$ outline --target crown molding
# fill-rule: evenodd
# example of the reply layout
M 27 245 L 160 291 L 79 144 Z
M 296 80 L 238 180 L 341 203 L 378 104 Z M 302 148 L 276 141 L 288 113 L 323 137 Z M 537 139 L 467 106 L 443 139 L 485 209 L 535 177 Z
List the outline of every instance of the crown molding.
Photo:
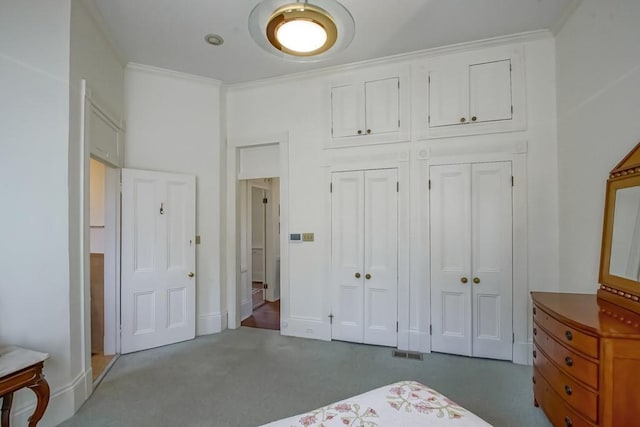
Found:
M 125 66 L 125 71 L 134 71 L 174 78 L 185 80 L 190 80 L 215 86 L 219 88 L 223 85 L 222 81 L 215 79 L 191 74 L 157 67 L 136 63 L 130 62 Z
M 582 0 L 572 0 L 565 8 L 559 18 L 555 21 L 551 27 L 551 31 L 555 37 L 562 29 L 566 23 L 580 5 L 582 2 Z
M 386 65 L 406 61 L 419 60 L 431 57 L 454 53 L 518 43 L 523 43 L 552 38 L 553 34 L 550 30 L 544 29 L 485 39 L 455 44 L 384 57 L 342 65 L 335 66 L 314 70 L 290 74 L 234 84 L 224 84 L 230 91 L 246 89 L 279 83 L 303 80 L 315 77 L 321 77 L 340 72 L 354 71 L 377 65 Z

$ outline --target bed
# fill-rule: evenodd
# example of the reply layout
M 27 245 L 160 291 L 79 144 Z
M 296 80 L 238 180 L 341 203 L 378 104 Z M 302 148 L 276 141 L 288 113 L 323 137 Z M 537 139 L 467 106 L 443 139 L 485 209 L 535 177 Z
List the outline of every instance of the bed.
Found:
M 309 427 L 352 426 L 357 427 L 430 426 L 461 427 L 485 427 L 490 425 L 477 416 L 470 412 L 436 391 L 420 383 L 413 381 L 403 381 L 382 387 L 317 409 L 307 413 L 280 420 L 267 424 L 262 427 Z

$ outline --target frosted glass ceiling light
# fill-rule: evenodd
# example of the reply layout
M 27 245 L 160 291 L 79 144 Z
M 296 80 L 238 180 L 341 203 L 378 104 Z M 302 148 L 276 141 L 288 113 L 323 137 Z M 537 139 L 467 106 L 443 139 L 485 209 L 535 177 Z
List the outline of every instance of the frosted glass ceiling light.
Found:
M 329 55 L 346 47 L 353 40 L 354 30 L 354 24 L 353 19 L 347 10 L 341 4 L 334 0 L 314 0 L 314 4 L 310 4 L 306 1 L 300 1 L 293 3 L 281 0 L 263 0 L 252 11 L 249 18 L 249 30 L 255 41 L 264 49 L 278 56 L 300 62 L 317 61 L 325 58 Z

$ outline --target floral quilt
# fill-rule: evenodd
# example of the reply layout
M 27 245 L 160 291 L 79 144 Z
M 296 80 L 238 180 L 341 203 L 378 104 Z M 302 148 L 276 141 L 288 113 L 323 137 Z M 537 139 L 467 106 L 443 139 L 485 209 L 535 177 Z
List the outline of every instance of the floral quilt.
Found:
M 485 427 L 491 425 L 436 391 L 420 383 L 413 381 L 403 381 L 373 390 L 365 393 L 312 411 L 308 413 L 295 416 L 268 424 L 262 427 L 319 427 L 342 426 L 362 427 L 425 426 L 466 427 Z

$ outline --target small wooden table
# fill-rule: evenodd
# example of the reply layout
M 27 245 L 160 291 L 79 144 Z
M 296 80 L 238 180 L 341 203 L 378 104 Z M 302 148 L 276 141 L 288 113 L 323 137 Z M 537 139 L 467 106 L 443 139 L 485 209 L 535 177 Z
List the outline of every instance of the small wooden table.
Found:
M 10 421 L 10 413 L 14 392 L 25 387 L 29 388 L 37 395 L 37 405 L 29 420 L 29 427 L 34 427 L 43 416 L 49 401 L 50 389 L 42 371 L 45 360 L 49 358 L 48 354 L 12 346 L 0 346 L 0 395 L 3 399 L 1 413 L 1 427 L 9 427 Z

